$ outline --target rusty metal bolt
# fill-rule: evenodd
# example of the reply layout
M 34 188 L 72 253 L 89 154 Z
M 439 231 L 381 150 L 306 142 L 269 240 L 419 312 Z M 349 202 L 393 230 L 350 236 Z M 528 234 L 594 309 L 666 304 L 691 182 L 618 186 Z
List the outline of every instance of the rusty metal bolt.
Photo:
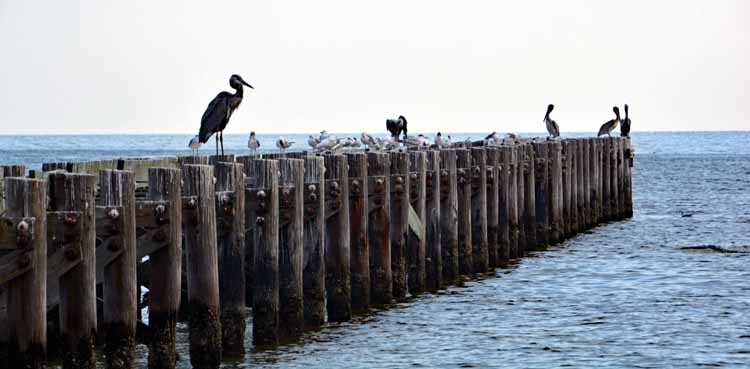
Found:
M 338 182 L 334 181 L 332 182 L 331 182 L 329 186 L 329 190 L 333 191 L 337 191 L 339 190 L 339 186 Z
M 117 209 L 111 208 L 113 209 L 109 209 L 109 210 L 107 213 L 108 218 L 112 220 L 115 220 L 119 218 L 119 212 Z
M 311 193 L 308 195 L 308 199 L 311 201 L 316 201 L 318 197 L 316 193 Z
M 222 206 L 226 206 L 230 204 L 231 204 L 231 197 L 225 194 L 220 198 L 220 203 Z
M 116 238 L 112 239 L 108 246 L 108 249 L 112 251 L 116 251 L 120 249 L 121 248 L 121 244 L 119 238 Z
M 25 247 L 30 243 L 31 239 L 30 226 L 27 222 L 22 220 L 16 227 L 17 232 L 18 232 L 16 240 L 16 244 L 20 247 Z
M 307 216 L 311 216 L 315 215 L 315 208 L 312 206 L 309 206 L 305 207 L 305 212 Z
M 65 249 L 64 254 L 65 258 L 70 261 L 72 261 L 78 258 L 79 256 L 79 252 L 77 248 L 75 247 L 69 247 Z
M 448 176 L 448 171 L 446 170 L 442 170 L 441 172 L 441 176 L 445 178 L 449 177 Z
M 162 230 L 164 229 L 159 229 L 153 236 L 153 240 L 157 241 L 158 242 L 164 242 L 166 239 L 166 233 Z
M 383 203 L 383 199 L 379 196 L 377 197 L 375 197 L 373 201 L 376 206 L 381 206 Z
M 361 193 L 360 184 L 359 180 L 355 180 L 352 180 L 351 187 L 352 185 L 352 189 L 351 189 L 353 194 L 357 195 Z
M 64 219 L 64 224 L 71 227 L 76 225 L 78 221 L 77 217 L 71 215 L 67 215 Z
M 160 204 L 155 207 L 154 211 L 157 216 L 161 216 L 165 214 L 166 212 L 166 208 L 164 205 Z
M 22 255 L 21 255 L 18 260 L 18 267 L 21 268 L 25 268 L 29 266 L 31 262 L 31 258 L 29 254 L 30 253 L 26 253 Z
M 374 192 L 377 193 L 382 193 L 384 189 L 384 182 L 382 178 L 378 178 L 377 180 L 376 178 Z
M 264 224 L 265 220 L 265 218 L 261 216 L 258 216 L 256 219 L 256 224 L 260 225 Z
M 258 199 L 262 199 L 261 200 L 266 198 L 266 192 L 264 190 L 260 190 L 258 191 L 257 191 L 256 195 Z
M 317 186 L 313 184 L 309 184 L 311 185 L 308 185 L 308 191 L 311 192 L 316 192 L 317 188 Z
M 197 202 L 194 198 L 190 198 L 192 199 L 189 199 L 188 204 L 187 204 L 189 209 L 195 209 L 197 206 Z
M 417 179 L 417 175 L 416 173 L 412 173 L 411 175 L 410 173 L 410 178 L 413 182 L 414 181 Z
M 399 184 L 398 184 L 394 187 L 394 191 L 398 194 L 402 194 L 404 192 L 404 188 L 403 185 Z
M 403 184 L 404 182 L 404 181 L 403 177 L 399 176 L 397 176 L 395 180 L 395 183 L 398 184 Z
M 29 225 L 24 219 L 17 224 L 16 228 L 19 233 L 27 233 L 29 230 Z

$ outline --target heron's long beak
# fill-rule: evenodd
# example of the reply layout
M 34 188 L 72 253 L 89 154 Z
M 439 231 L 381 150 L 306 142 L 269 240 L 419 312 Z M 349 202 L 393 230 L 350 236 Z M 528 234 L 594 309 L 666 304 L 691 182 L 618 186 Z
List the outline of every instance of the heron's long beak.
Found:
M 250 85 L 250 84 L 243 80 L 241 80 L 241 83 L 252 89 L 254 89 L 254 87 Z

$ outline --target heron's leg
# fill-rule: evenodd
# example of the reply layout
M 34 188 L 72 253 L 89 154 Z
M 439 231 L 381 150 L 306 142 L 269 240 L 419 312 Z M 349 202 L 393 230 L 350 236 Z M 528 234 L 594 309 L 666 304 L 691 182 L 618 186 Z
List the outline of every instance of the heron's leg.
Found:
M 224 155 L 223 140 L 223 131 L 220 132 L 221 136 L 220 138 L 221 146 L 221 153 L 222 157 Z
M 215 138 L 216 144 L 216 155 L 219 155 L 219 134 L 217 133 Z

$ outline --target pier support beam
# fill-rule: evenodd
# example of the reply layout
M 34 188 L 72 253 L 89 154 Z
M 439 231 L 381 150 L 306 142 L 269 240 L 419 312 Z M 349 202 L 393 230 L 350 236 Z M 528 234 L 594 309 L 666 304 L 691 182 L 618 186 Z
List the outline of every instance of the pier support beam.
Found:
M 549 145 L 546 141 L 539 143 L 533 143 L 535 158 L 535 213 L 537 242 L 543 247 L 550 245 L 550 211 L 551 207 L 549 193 L 549 156 L 548 151 Z
M 303 238 L 304 245 L 303 292 L 305 326 L 309 328 L 317 328 L 325 323 L 325 296 L 326 292 L 325 281 L 326 274 L 325 269 L 325 200 L 324 157 L 318 157 L 308 156 L 303 159 L 305 164 L 304 179 L 305 185 L 304 200 L 305 212 Z
M 370 152 L 368 156 L 368 189 L 370 189 L 368 201 L 369 218 L 368 231 L 368 237 L 370 252 L 371 303 L 375 305 L 382 305 L 390 303 L 393 298 L 392 287 L 390 230 L 391 205 L 390 200 L 390 157 L 388 153 Z
M 508 211 L 509 233 L 509 258 L 514 259 L 519 257 L 520 235 L 520 218 L 518 196 L 519 191 L 518 186 L 518 178 L 519 164 L 518 151 L 515 145 L 510 147 L 509 176 L 508 197 L 507 199 L 509 208 Z
M 347 157 L 349 169 L 349 187 L 350 195 L 349 199 L 350 223 L 350 256 L 351 278 L 351 303 L 353 312 L 358 313 L 366 311 L 370 303 L 370 274 L 369 255 L 368 222 L 369 213 L 368 208 L 368 180 L 367 155 L 363 153 L 348 153 Z
M 408 217 L 407 264 L 408 290 L 413 295 L 417 295 L 425 291 L 426 277 L 426 240 L 425 236 L 426 230 L 426 171 L 427 167 L 425 151 L 409 151 L 409 199 L 410 205 L 413 210 Z M 416 219 L 412 219 L 413 215 L 416 215 Z
M 281 341 L 295 341 L 301 339 L 304 328 L 303 294 L 303 201 L 304 161 L 299 159 L 279 159 L 280 174 L 279 187 L 279 298 L 279 336 Z
M 426 291 L 435 292 L 442 287 L 442 247 L 440 217 L 440 198 L 441 194 L 440 179 L 440 152 L 437 150 L 431 150 L 426 152 L 426 191 L 425 214 L 425 232 L 426 246 L 425 259 L 426 281 Z
M 442 278 L 445 285 L 455 284 L 458 280 L 459 274 L 458 206 L 457 183 L 457 155 L 456 150 L 450 149 L 445 149 L 440 151 L 440 214 L 442 269 Z
M 350 257 L 349 200 L 348 166 L 346 157 L 342 155 L 325 155 L 326 201 L 326 235 L 325 245 L 327 305 L 328 320 L 335 322 L 348 321 L 351 317 L 351 290 Z
M 535 161 L 534 150 L 531 144 L 523 144 L 524 155 L 525 154 L 523 171 L 524 173 L 524 190 L 525 194 L 524 198 L 525 204 L 522 217 L 525 232 L 526 242 L 526 251 L 533 250 L 538 247 L 536 232 L 537 234 L 535 211 L 536 213 L 535 182 Z
M 391 175 L 390 179 L 391 193 L 391 225 L 390 229 L 391 245 L 391 264 L 393 283 L 393 297 L 396 301 L 405 299 L 407 289 L 407 265 L 406 244 L 408 236 L 409 195 L 408 191 L 409 185 L 409 179 L 408 172 L 409 160 L 407 152 L 390 152 L 391 166 Z
M 489 269 L 488 231 L 487 216 L 487 175 L 486 152 L 484 148 L 480 147 L 470 148 L 471 156 L 471 227 L 472 240 L 471 244 L 472 250 L 472 271 L 475 273 L 486 273 Z
M 471 153 L 469 149 L 456 149 L 456 156 L 457 178 L 458 237 L 459 261 L 459 273 L 462 275 L 469 275 L 473 274 L 472 244 L 471 213 Z
M 499 148 L 497 147 L 489 146 L 485 148 L 486 158 L 486 182 L 487 226 L 488 266 L 490 269 L 495 268 L 498 264 L 498 258 L 500 243 L 499 208 L 499 200 L 500 186 L 498 166 Z
M 505 145 L 500 147 L 499 151 L 498 168 L 497 173 L 499 185 L 498 201 L 499 211 L 498 217 L 499 223 L 499 238 L 498 261 L 506 260 L 510 259 L 511 230 L 510 225 L 510 191 L 511 159 L 512 155 L 510 146 Z
M 550 169 L 550 184 L 549 188 L 550 192 L 551 218 L 551 242 L 556 243 L 562 242 L 564 235 L 563 201 L 562 174 L 562 147 L 561 142 L 549 142 L 549 156 L 551 168 Z

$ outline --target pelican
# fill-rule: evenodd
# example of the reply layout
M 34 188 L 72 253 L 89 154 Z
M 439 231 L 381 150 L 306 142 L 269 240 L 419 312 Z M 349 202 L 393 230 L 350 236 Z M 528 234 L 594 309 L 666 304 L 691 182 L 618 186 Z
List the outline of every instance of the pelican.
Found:
M 628 108 L 629 108 L 627 104 L 624 105 L 625 116 L 621 123 L 620 134 L 623 137 L 629 137 L 629 135 L 631 127 L 631 121 L 629 117 Z
M 492 141 L 495 145 L 499 145 L 501 142 L 501 138 L 499 134 L 497 132 L 493 131 L 493 132 L 485 137 L 485 143 L 487 143 L 490 141 Z
M 603 124 L 602 125 L 599 130 L 597 137 L 601 136 L 605 134 L 611 137 L 610 133 L 615 129 L 620 122 L 620 117 L 619 108 L 614 105 L 613 110 L 616 116 L 616 118 L 608 121 Z
M 404 137 L 408 136 L 407 128 L 407 122 L 405 116 L 400 116 L 396 119 L 386 119 L 386 125 L 387 129 L 391 134 L 391 136 L 398 138 L 403 131 Z
M 444 147 L 445 142 L 442 137 L 441 132 L 438 132 L 434 140 L 435 145 L 440 149 L 443 145 Z
M 276 147 L 280 149 L 280 152 L 285 152 L 285 150 L 292 146 L 293 142 L 287 141 L 284 137 L 280 137 L 276 142 Z
M 194 156 L 198 154 L 197 153 L 198 150 L 201 146 L 202 145 L 199 141 L 199 137 L 197 135 L 190 140 L 188 147 L 192 150 Z
M 220 92 L 209 104 L 201 119 L 201 124 L 198 136 L 198 142 L 202 144 L 207 142 L 212 135 L 216 132 L 216 153 L 219 154 L 219 144 L 221 141 L 221 153 L 224 154 L 223 145 L 223 131 L 226 127 L 230 119 L 233 112 L 238 108 L 242 101 L 243 97 L 243 85 L 253 89 L 253 87 L 242 79 L 239 75 L 235 74 L 230 77 L 229 84 L 236 91 L 234 94 L 224 91 Z
M 545 122 L 546 128 L 551 138 L 560 137 L 559 126 L 555 121 L 550 118 L 550 114 L 554 108 L 554 104 L 549 104 L 543 121 Z
M 320 140 L 312 135 L 309 135 L 308 141 L 307 141 L 309 146 L 314 149 L 320 142 Z
M 260 142 L 256 139 L 256 135 L 254 131 L 253 130 L 250 134 L 248 141 L 247 146 L 251 151 L 254 156 L 256 152 L 260 145 Z
M 364 132 L 363 132 L 360 139 L 362 143 L 362 144 L 366 145 L 366 148 L 368 148 L 372 145 L 376 145 L 377 143 L 374 138 L 370 135 Z

